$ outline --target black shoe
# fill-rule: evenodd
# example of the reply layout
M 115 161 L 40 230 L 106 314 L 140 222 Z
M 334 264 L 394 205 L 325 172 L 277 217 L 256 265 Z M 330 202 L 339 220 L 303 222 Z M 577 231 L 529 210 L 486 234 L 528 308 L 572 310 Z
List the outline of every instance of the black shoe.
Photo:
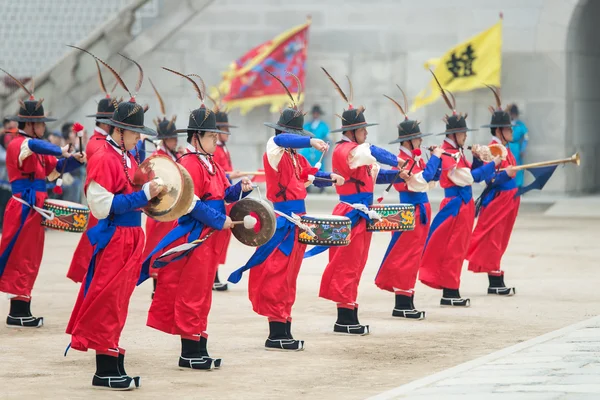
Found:
M 516 289 L 513 287 L 506 287 L 504 280 L 504 275 L 492 275 L 488 274 L 489 284 L 488 290 L 488 294 L 493 294 L 503 296 L 511 296 L 516 294 Z
M 394 309 L 392 315 L 394 317 L 396 317 L 410 319 L 422 320 L 425 319 L 425 311 L 420 311 L 415 309 L 409 310 L 402 310 Z
M 128 376 L 125 370 L 124 363 L 124 358 L 125 354 L 119 353 L 118 358 L 118 369 L 121 376 Z M 136 388 L 142 387 L 141 386 L 141 377 L 137 376 L 132 377 L 132 378 L 134 382 Z
M 226 283 L 221 283 L 219 279 L 218 272 L 218 270 L 217 270 L 214 281 L 213 286 L 213 290 L 218 291 L 227 291 L 228 289 L 228 284 Z
M 265 343 L 265 349 L 275 351 L 300 351 L 304 350 L 304 340 L 296 340 L 291 337 L 291 331 L 288 331 L 288 324 L 289 323 L 289 329 L 291 329 L 291 322 L 281 322 L 271 321 L 269 323 L 269 336 Z
M 38 328 L 43 326 L 43 317 L 39 317 L 39 318 L 32 316 L 30 308 L 31 304 L 27 301 L 11 299 L 10 304 L 10 310 L 6 322 L 6 326 L 10 328 Z
M 451 289 L 443 288 L 443 295 L 440 302 L 440 306 L 464 307 L 470 307 L 470 299 L 466 298 L 461 298 L 459 291 L 459 289 Z
M 181 338 L 182 346 L 182 350 L 179 362 L 179 368 L 187 368 L 199 370 L 210 370 L 221 367 L 222 361 L 220 358 L 213 358 L 208 355 L 207 346 L 207 339 L 201 336 L 199 341 L 197 341 Z
M 154 297 L 155 291 L 156 291 L 157 283 L 157 278 L 153 278 L 153 290 L 151 295 L 151 299 L 155 298 Z
M 108 355 L 102 355 L 96 354 L 96 372 L 94 375 L 92 382 L 92 386 L 99 389 L 118 390 L 122 391 L 136 389 L 136 383 L 134 378 L 121 374 L 119 370 L 119 358 Z
M 398 294 L 395 294 L 395 305 L 392 314 L 393 317 L 397 317 L 401 318 L 421 320 L 425 318 L 425 312 L 416 310 L 414 303 L 414 295 L 410 297 Z
M 289 339 L 294 339 L 292 334 L 291 331 L 291 321 L 288 320 L 286 323 L 286 337 Z
M 353 309 L 338 307 L 338 318 L 334 326 L 334 332 L 336 333 L 354 335 L 366 335 L 370 334 L 368 325 L 361 325 L 358 320 L 357 307 Z

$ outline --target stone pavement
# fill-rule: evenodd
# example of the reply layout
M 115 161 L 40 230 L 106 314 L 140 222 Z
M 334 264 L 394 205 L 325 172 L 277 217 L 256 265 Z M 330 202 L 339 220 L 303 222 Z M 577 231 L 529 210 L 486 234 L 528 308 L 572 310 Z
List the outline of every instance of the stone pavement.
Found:
M 587 320 L 532 339 L 407 384 L 373 397 L 368 400 L 407 399 L 439 399 L 450 400 L 457 399 L 466 400 L 509 399 L 514 400 L 600 399 L 600 316 Z M 462 332 L 465 336 L 465 341 L 469 340 L 468 333 Z

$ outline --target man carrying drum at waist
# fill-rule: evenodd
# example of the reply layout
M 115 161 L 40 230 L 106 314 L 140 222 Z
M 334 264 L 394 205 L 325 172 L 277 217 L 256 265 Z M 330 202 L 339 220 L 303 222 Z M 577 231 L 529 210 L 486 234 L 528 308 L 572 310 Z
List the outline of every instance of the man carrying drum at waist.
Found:
M 277 230 L 272 239 L 264 245 L 258 248 L 247 264 L 230 275 L 229 282 L 238 283 L 244 271 L 250 269 L 249 286 L 249 297 L 255 312 L 268 318 L 269 324 L 269 335 L 265 343 L 266 350 L 297 351 L 304 349 L 304 341 L 294 339 L 291 332 L 291 313 L 296 294 L 296 282 L 306 246 L 298 241 L 300 221 L 293 217 L 306 214 L 304 200 L 307 195 L 306 187 L 308 183 L 304 177 L 309 172 L 317 178 L 313 181 L 318 186 L 330 186 L 333 179 L 337 185 L 344 184 L 344 179 L 336 174 L 319 171 L 313 168 L 303 156 L 297 153 L 296 149 L 312 147 L 322 152 L 327 151 L 327 144 L 322 140 L 313 138 L 310 132 L 303 130 L 304 116 L 296 101 L 291 97 L 292 106 L 283 110 L 277 123 L 264 123 L 275 130 L 275 136 L 269 139 L 263 157 L 267 187 L 267 199 L 272 201 L 277 214 Z M 298 85 L 298 100 L 302 89 Z M 325 181 L 318 178 L 330 179 Z
M 37 277 L 42 258 L 44 245 L 44 226 L 41 225 L 44 202 L 48 196 L 45 179 L 54 180 L 58 178 L 61 172 L 68 172 L 80 167 L 86 158 L 84 153 L 71 156 L 68 152 L 69 146 L 59 147 L 41 139 L 46 129 L 46 122 L 56 120 L 44 116 L 43 99 L 36 100 L 33 94 L 20 81 L 9 75 L 16 83 L 30 95 L 29 100 L 21 101 L 18 115 L 9 119 L 18 122 L 18 135 L 7 147 L 6 165 L 13 196 L 8 202 L 5 211 L 2 239 L 0 245 L 0 291 L 8 294 L 12 301 L 6 323 L 8 327 L 42 327 L 43 317 L 34 317 L 31 312 L 31 292 Z M 60 160 L 56 159 L 60 156 L 66 157 Z
M 354 335 L 366 335 L 370 332 L 368 325 L 361 325 L 358 319 L 358 309 L 357 298 L 359 281 L 367 261 L 372 233 L 367 231 L 367 221 L 379 217 L 377 213 L 367 209 L 373 202 L 374 183 L 389 183 L 397 177 L 397 170 L 379 170 L 378 162 L 394 167 L 398 166 L 398 157 L 384 149 L 367 144 L 367 127 L 375 124 L 366 122 L 364 114 L 365 107 L 354 108 L 351 103 L 353 94 L 351 90 L 349 99 L 329 74 L 323 69 L 340 95 L 348 104 L 349 108 L 342 113 L 342 128 L 331 132 L 343 132 L 342 140 L 337 143 L 332 158 L 333 171 L 345 178 L 345 183 L 335 187 L 341 202 L 333 209 L 333 215 L 348 216 L 352 220 L 351 241 L 347 247 L 330 247 L 329 252 L 329 262 L 323 274 L 319 296 L 337 303 L 338 316 L 333 332 Z M 305 257 L 313 256 L 327 249 L 319 246 L 310 250 Z

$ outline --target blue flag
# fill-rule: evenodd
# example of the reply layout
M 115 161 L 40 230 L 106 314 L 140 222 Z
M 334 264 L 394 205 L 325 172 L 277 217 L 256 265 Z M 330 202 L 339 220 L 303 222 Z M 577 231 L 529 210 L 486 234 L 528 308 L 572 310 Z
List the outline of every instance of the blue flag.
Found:
M 516 195 L 519 196 L 524 194 L 531 190 L 538 189 L 536 190 L 541 190 L 545 185 L 553 174 L 557 167 L 557 165 L 553 165 L 555 166 L 542 167 L 527 169 L 534 176 L 534 180 L 531 184 L 519 188 Z

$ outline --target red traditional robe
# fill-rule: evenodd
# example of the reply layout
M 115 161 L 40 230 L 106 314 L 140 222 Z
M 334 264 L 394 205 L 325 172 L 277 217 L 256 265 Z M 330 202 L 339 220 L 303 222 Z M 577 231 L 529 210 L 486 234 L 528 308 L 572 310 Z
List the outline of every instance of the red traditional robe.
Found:
M 130 227 L 116 226 L 116 230 L 108 245 L 97 254 L 93 278 L 86 294 L 84 296 L 85 284 L 82 284 L 65 333 L 72 335 L 71 346 L 75 350 L 85 351 L 93 349 L 99 352 L 106 352 L 119 346 L 119 339 L 127 318 L 129 301 L 140 275 L 144 242 L 144 233 L 141 226 Z M 89 161 L 85 189 L 87 194 L 90 183 L 94 181 L 112 194 L 128 194 L 141 189 L 132 187 L 125 174 L 122 155 L 105 140 L 104 144 Z M 130 165 L 128 172 L 130 177 L 134 176 L 137 166 L 134 157 L 128 154 Z
M 87 236 L 87 231 L 97 225 L 98 221 L 90 212 L 87 226 L 85 231 L 81 236 L 78 244 L 73 255 L 69 269 L 67 273 L 67 277 L 77 283 L 82 282 L 85 275 L 91 259 L 93 251 L 92 247 Z M 107 133 L 98 127 L 96 127 L 92 136 L 87 143 L 85 151 L 88 161 L 92 158 L 96 152 L 106 144 Z
M 169 264 L 163 268 L 159 269 L 156 289 L 148 315 L 147 325 L 166 333 L 188 337 L 200 334 L 205 335 L 212 298 L 212 289 L 218 260 L 225 249 L 223 239 L 228 230 L 215 230 L 211 227 L 205 226 L 200 234 L 201 238 L 212 232 L 209 238 L 185 257 Z M 197 154 L 188 154 L 179 159 L 180 164 L 188 171 L 194 183 L 194 191 L 196 196 L 204 201 L 224 201 L 225 191 L 230 185 L 224 172 L 217 164 L 214 168 L 214 174 L 209 171 L 205 161 L 201 160 Z M 188 233 L 165 248 L 164 251 L 188 242 Z
M 3 273 L 0 277 L 0 292 L 19 296 L 30 297 L 38 273 L 42 258 L 44 246 L 44 228 L 41 224 L 42 216 L 28 207 L 28 216 L 9 256 Z M 54 171 L 57 163 L 57 158 L 49 155 L 32 154 L 25 158 L 19 166 L 19 156 L 21 152 L 21 146 L 26 137 L 18 134 L 8 145 L 6 152 L 6 166 L 10 183 L 21 179 L 44 180 Z M 7 204 L 4 215 L 4 223 L 0 248 L 0 253 L 2 255 L 17 232 L 20 225 L 23 204 L 11 197 Z M 44 183 L 43 190 L 35 192 L 35 205 L 41 209 L 47 196 Z M 14 197 L 22 198 L 21 194 L 13 194 Z
M 223 144 L 218 144 L 214 154 L 213 159 L 225 172 L 229 172 L 233 171 L 231 156 L 224 142 Z M 222 265 L 226 263 L 227 252 L 228 248 L 231 238 L 231 230 L 227 230 L 223 240 L 225 241 L 225 251 L 223 251 L 222 255 L 218 262 L 219 265 Z M 227 213 L 229 216 L 229 212 L 233 204 L 227 205 Z
M 142 259 L 145 260 L 160 241 L 173 227 L 174 222 L 160 222 L 148 217 L 146 221 L 146 227 L 145 231 L 146 235 L 146 241 Z M 176 161 L 173 156 L 165 151 L 165 149 L 159 147 L 153 154 L 168 157 Z M 151 267 L 150 272 L 152 277 L 157 277 L 158 271 Z M 151 266 L 154 261 L 160 254 L 157 254 L 151 260 Z
M 352 227 L 350 245 L 342 247 L 330 247 L 329 252 L 329 263 L 324 271 L 321 282 L 319 296 L 338 303 L 355 304 L 358 296 L 358 285 L 368 257 L 372 234 L 365 229 L 367 224 L 365 218 L 359 218 L 358 223 Z M 336 186 L 336 192 L 341 196 L 353 195 L 359 193 L 368 193 L 372 195 L 375 181 L 372 175 L 371 166 L 360 166 L 354 169 L 349 166 L 350 152 L 359 146 L 356 142 L 342 141 L 337 144 L 333 152 L 332 159 L 333 172 L 345 178 L 345 183 L 341 186 Z M 343 216 L 355 209 L 341 202 L 333 209 L 333 215 Z
M 291 319 L 292 308 L 296 297 L 296 285 L 306 246 L 298 242 L 299 228 L 295 227 L 288 235 L 294 235 L 292 249 L 287 257 L 278 246 L 265 261 L 250 269 L 248 286 L 249 296 L 254 311 L 272 321 L 285 322 Z M 304 200 L 307 194 L 304 180 L 300 179 L 303 169 L 311 168 L 310 164 L 302 155 L 288 149 L 284 151 L 278 162 L 272 156 L 270 162 L 268 153 L 263 154 L 263 162 L 267 187 L 267 198 L 277 207 L 275 203 Z M 296 215 L 303 215 L 303 212 L 297 212 Z M 275 148 L 268 145 L 267 150 Z M 282 148 L 276 148 L 282 152 Z
M 462 266 L 467 252 L 473 227 L 475 210 L 474 202 L 471 198 L 467 203 L 461 203 L 458 215 L 450 217 L 441 224 L 430 236 L 423 253 L 419 270 L 419 281 L 433 288 L 459 289 Z M 452 157 L 442 157 L 442 170 L 440 178 L 440 186 L 445 189 L 459 188 L 457 184 L 449 177 L 449 173 L 455 169 L 471 170 L 471 165 L 463 156 L 459 158 L 458 165 Z M 446 139 L 441 146 L 443 150 L 451 154 L 458 153 L 458 149 Z M 457 196 L 446 195 L 440 205 L 440 211 Z M 471 185 L 460 186 L 466 187 Z
M 518 190 L 513 177 L 510 182 L 504 185 L 498 195 L 488 205 L 481 208 L 476 226 L 471 238 L 467 259 L 470 261 L 468 269 L 473 272 L 483 272 L 487 273 L 494 272 L 500 273 L 501 267 L 501 259 L 507 248 L 520 205 L 520 196 L 514 196 Z M 517 165 L 514 156 L 508 148 L 507 158 L 500 164 L 499 169 Z M 490 144 L 499 143 L 493 140 Z
M 401 202 L 415 205 L 415 228 L 411 231 L 399 232 L 392 235 L 392 242 L 386 253 L 375 280 L 375 284 L 381 289 L 393 292 L 399 291 L 410 292 L 414 290 L 420 263 L 421 257 L 429 229 L 431 214 L 431 207 L 427 197 L 428 184 L 424 183 L 420 184 L 422 192 L 417 192 L 413 186 L 403 182 L 394 184 L 395 189 L 401 194 Z M 398 156 L 404 161 L 409 161 L 407 168 L 412 168 L 412 174 L 416 177 L 420 177 L 423 181 L 422 174 L 426 167 L 426 163 L 421 159 L 413 168 L 414 161 L 412 156 L 401 150 Z M 439 163 L 439 159 L 435 157 L 428 162 Z M 405 196 L 407 201 L 402 201 Z M 421 215 L 425 210 L 425 216 Z M 396 234 L 397 239 L 393 241 Z

